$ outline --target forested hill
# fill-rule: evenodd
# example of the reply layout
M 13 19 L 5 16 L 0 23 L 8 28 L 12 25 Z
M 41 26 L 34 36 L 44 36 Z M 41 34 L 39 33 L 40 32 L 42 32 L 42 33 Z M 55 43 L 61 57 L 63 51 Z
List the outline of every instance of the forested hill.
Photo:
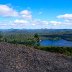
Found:
M 38 34 L 40 39 L 43 40 L 41 39 L 54 39 L 52 38 L 57 39 L 61 39 L 60 38 L 67 40 L 72 41 L 72 29 L 4 29 L 2 30 L 1 28 L 0 32 L 0 36 L 2 36 L 2 40 L 1 38 L 2 41 L 11 42 L 28 42 L 27 45 L 29 42 L 33 42 L 34 38 L 34 34 L 37 33 Z M 48 37 L 49 35 L 49 38 Z M 51 38 L 50 38 L 50 37 L 51 37 Z
M 9 33 L 34 33 L 47 34 L 72 34 L 72 29 L 2 29 L 4 30 L 0 29 L 0 32 Z

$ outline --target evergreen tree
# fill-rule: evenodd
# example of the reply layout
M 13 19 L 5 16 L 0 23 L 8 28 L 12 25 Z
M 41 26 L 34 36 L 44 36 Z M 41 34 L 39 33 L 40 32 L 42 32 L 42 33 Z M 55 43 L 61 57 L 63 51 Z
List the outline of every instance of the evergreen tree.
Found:
M 2 35 L 0 33 L 0 41 L 2 41 Z
M 39 36 L 37 33 L 35 35 L 34 33 L 35 45 L 38 46 L 40 45 L 39 40 Z

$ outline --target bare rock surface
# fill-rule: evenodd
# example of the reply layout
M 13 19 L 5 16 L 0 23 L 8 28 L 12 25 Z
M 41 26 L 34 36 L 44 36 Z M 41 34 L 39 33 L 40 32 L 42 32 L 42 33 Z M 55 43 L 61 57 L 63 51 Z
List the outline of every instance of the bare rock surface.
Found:
M 72 72 L 72 58 L 70 57 L 65 56 L 60 54 L 48 52 L 43 51 L 34 49 L 34 48 L 29 47 L 22 45 L 17 45 L 6 43 L 0 43 L 0 72 Z

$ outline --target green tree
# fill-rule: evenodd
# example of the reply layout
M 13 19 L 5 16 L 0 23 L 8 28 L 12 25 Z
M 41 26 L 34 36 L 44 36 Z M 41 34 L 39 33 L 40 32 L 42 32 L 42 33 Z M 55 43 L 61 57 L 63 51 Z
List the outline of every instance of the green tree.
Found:
M 0 33 L 0 41 L 2 41 L 2 37 L 3 37 Z
M 39 36 L 37 33 L 35 35 L 34 33 L 35 45 L 38 46 L 40 45 L 39 40 Z

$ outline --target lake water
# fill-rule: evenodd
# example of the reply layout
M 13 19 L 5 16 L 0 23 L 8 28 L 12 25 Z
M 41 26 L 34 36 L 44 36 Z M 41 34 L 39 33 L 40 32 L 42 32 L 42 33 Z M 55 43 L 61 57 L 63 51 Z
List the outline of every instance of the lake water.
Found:
M 63 46 L 72 47 L 72 42 L 71 41 L 67 41 L 62 39 L 60 40 L 44 40 L 40 41 L 40 45 L 43 46 Z

